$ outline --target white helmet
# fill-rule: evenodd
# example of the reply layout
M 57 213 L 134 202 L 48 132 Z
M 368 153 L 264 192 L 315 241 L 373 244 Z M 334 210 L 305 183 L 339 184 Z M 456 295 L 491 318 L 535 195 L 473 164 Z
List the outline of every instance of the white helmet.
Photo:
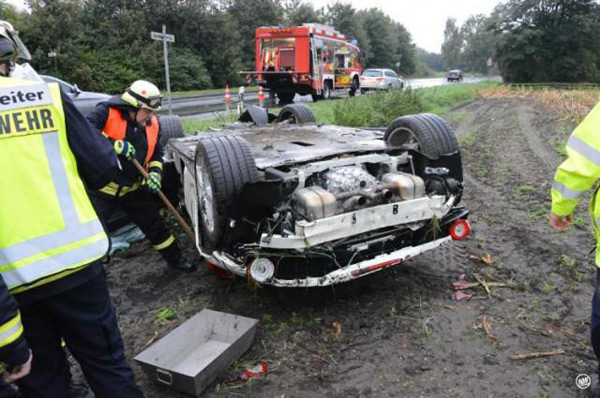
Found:
M 153 111 L 159 110 L 161 106 L 163 97 L 160 93 L 159 89 L 152 83 L 144 80 L 137 80 L 122 94 L 121 99 L 128 104 L 138 109 L 143 108 Z
M 31 56 L 28 50 L 22 42 L 11 24 L 6 21 L 0 20 L 0 61 L 6 65 L 7 65 L 7 73 L 10 74 L 14 68 L 15 64 L 18 59 L 26 61 L 31 61 Z

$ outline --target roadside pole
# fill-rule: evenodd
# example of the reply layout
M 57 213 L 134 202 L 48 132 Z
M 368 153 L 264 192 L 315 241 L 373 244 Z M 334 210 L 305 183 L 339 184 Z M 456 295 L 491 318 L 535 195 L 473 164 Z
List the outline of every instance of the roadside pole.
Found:
M 57 58 L 57 54 L 56 51 L 52 51 L 48 53 L 48 57 L 53 59 L 54 60 L 55 76 L 56 78 L 60 77 L 58 75 Z
M 243 112 L 244 108 L 244 100 L 245 88 L 243 85 L 239 87 L 238 96 L 238 113 L 240 116 Z
M 168 105 L 169 115 L 172 115 L 172 104 L 170 84 L 170 79 L 168 57 L 168 51 L 167 44 L 168 42 L 173 43 L 175 42 L 175 36 L 166 33 L 166 25 L 162 24 L 162 33 L 158 32 L 151 32 L 151 39 L 161 41 L 163 42 L 163 47 L 165 67 L 165 72 L 167 89 L 168 99 Z

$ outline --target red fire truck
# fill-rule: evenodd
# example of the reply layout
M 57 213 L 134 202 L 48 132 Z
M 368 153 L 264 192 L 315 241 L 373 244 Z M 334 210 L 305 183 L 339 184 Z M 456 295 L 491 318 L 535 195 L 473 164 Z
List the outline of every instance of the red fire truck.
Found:
M 361 68 L 358 45 L 345 40 L 344 36 L 333 28 L 318 24 L 305 24 L 297 27 L 263 27 L 256 29 L 256 70 L 249 73 L 249 78 L 256 78 L 260 86 L 270 89 L 270 93 L 275 93 L 281 102 L 291 102 L 296 94 L 304 95 L 311 94 L 314 101 L 321 99 L 328 99 L 332 90 L 348 90 L 352 97 L 359 88 Z

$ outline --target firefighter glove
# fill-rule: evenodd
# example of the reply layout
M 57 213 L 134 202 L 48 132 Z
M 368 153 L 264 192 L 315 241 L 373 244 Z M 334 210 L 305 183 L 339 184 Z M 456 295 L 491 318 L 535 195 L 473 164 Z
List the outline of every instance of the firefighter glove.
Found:
M 130 160 L 134 157 L 136 152 L 134 146 L 126 140 L 116 140 L 113 146 L 116 153 L 123 156 L 127 159 Z
M 144 184 L 150 192 L 155 194 L 161 189 L 162 183 L 161 184 L 162 177 L 161 173 L 155 171 L 148 173 L 148 178 L 144 180 Z

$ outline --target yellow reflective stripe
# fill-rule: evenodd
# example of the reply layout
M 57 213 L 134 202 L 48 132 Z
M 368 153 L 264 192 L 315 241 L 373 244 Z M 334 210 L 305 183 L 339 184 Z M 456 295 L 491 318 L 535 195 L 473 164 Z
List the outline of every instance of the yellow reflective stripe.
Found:
M 564 185 L 558 181 L 554 181 L 553 185 L 553 189 L 557 190 L 562 196 L 563 198 L 568 199 L 577 199 L 581 197 L 585 191 L 586 190 L 577 190 L 568 188 Z
M 150 163 L 149 161 L 148 168 L 150 169 L 155 167 L 160 169 L 161 170 L 163 169 L 163 165 L 161 161 L 151 161 Z
M 9 321 L 0 326 L 0 347 L 3 347 L 13 342 L 19 338 L 23 332 L 23 327 L 21 321 L 21 316 L 18 312 L 17 315 Z
M 119 186 L 117 183 L 111 182 L 104 187 L 100 189 L 101 190 L 99 191 L 112 196 L 116 196 L 119 188 Z M 136 181 L 133 186 L 130 187 L 126 186 L 121 186 L 121 190 L 119 192 L 119 197 L 138 189 L 141 185 L 140 181 Z
M 580 138 L 572 134 L 567 143 L 567 147 L 572 149 L 576 151 L 589 161 L 595 165 L 600 166 L 600 152 Z
M 166 248 L 172 244 L 174 243 L 175 239 L 173 235 L 170 235 L 166 240 L 159 244 L 152 246 L 157 250 L 161 250 Z
M 108 240 L 104 232 L 103 232 L 84 241 L 62 247 L 57 248 L 51 251 L 41 253 L 19 263 L 3 266 L 1 268 L 2 275 L 9 289 L 28 284 L 68 269 L 76 268 L 89 263 L 105 255 L 108 249 Z
M 17 294 L 57 280 L 74 273 L 79 271 L 83 269 L 95 260 L 90 261 L 80 265 L 73 269 L 68 269 L 64 271 L 51 276 L 46 277 L 40 280 L 33 283 L 15 288 L 10 290 L 10 294 Z

